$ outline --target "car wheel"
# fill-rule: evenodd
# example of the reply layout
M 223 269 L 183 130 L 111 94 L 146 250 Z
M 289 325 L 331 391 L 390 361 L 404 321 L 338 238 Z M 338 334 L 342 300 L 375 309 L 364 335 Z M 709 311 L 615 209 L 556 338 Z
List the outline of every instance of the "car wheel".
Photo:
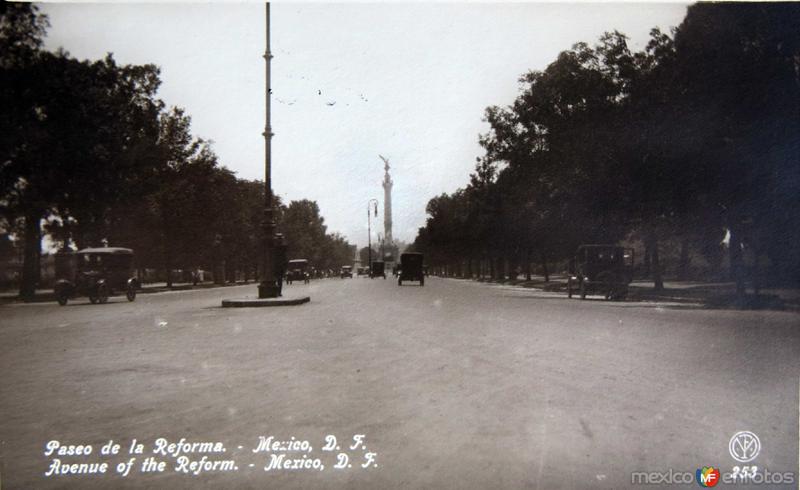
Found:
M 573 293 L 572 286 L 572 282 L 571 277 L 569 280 L 568 278 L 567 288 L 568 298 L 572 299 Z
M 582 300 L 585 300 L 586 298 L 587 293 L 585 283 L 581 282 L 580 287 L 580 296 Z
M 67 291 L 63 289 L 57 292 L 57 300 L 59 304 L 59 305 L 64 306 L 68 303 L 69 295 Z
M 398 285 L 401 286 L 402 286 L 402 279 L 398 278 Z
M 423 276 L 420 280 L 420 286 L 424 286 L 424 278 Z
M 135 286 L 131 285 L 129 285 L 126 292 L 126 298 L 127 298 L 129 302 L 133 302 L 135 300 L 136 296 L 136 291 Z
M 108 301 L 109 295 L 109 290 L 107 285 L 102 284 L 98 286 L 97 295 L 97 299 L 100 304 L 104 304 Z

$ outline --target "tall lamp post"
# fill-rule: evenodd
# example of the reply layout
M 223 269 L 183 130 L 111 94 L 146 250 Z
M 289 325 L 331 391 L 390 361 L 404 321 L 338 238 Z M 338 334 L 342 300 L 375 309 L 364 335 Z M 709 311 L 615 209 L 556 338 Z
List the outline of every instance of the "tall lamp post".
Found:
M 276 276 L 276 269 L 274 249 L 274 237 L 275 227 L 273 205 L 273 196 L 271 184 L 271 141 L 273 134 L 271 127 L 271 113 L 270 109 L 271 99 L 271 82 L 270 71 L 272 55 L 270 49 L 270 3 L 266 1 L 266 50 L 263 56 L 265 60 L 266 94 L 266 103 L 265 107 L 266 123 L 263 135 L 265 139 L 265 199 L 262 226 L 264 242 L 263 247 L 263 276 L 258 288 L 258 298 L 278 298 L 280 291 Z
M 258 298 L 225 299 L 221 301 L 223 307 L 256 307 L 297 305 L 309 302 L 311 297 L 302 295 L 294 296 L 289 298 L 281 297 L 281 288 L 279 280 L 280 269 L 285 265 L 285 247 L 280 236 L 276 236 L 273 205 L 273 194 L 271 184 L 271 139 L 273 135 L 271 128 L 270 117 L 271 88 L 270 69 L 272 55 L 270 49 L 270 3 L 266 2 L 266 50 L 263 56 L 266 63 L 266 122 L 263 134 L 265 141 L 265 180 L 264 185 L 265 195 L 263 217 L 261 224 L 263 235 L 262 277 L 258 287 Z
M 371 205 L 374 205 L 374 214 L 376 218 L 377 215 L 378 200 L 373 198 L 368 201 L 367 209 L 368 223 L 368 257 L 369 275 L 372 279 L 372 260 L 371 237 L 371 215 L 370 211 Z

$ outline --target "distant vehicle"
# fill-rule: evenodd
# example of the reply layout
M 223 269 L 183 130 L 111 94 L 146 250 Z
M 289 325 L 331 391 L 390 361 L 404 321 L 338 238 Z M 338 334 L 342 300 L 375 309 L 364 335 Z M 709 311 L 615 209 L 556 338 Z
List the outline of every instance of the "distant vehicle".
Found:
M 345 278 L 345 277 L 349 278 L 353 278 L 352 267 L 353 266 L 342 266 L 340 272 L 340 278 Z
M 115 291 L 125 291 L 128 301 L 134 301 L 140 285 L 138 280 L 135 276 L 133 264 L 134 254 L 131 249 L 116 247 L 106 247 L 102 248 L 89 248 L 74 252 L 60 252 L 55 255 L 55 265 L 56 281 L 54 290 L 58 303 L 63 306 L 67 304 L 69 299 L 81 295 L 87 295 L 92 304 L 107 302 L 109 297 L 113 295 Z
M 602 294 L 608 300 L 622 300 L 627 296 L 629 285 L 632 280 L 632 275 L 634 260 L 634 249 L 613 245 L 581 245 L 577 250 L 575 258 L 570 261 L 570 273 L 567 285 L 568 298 L 572 298 L 573 294 L 579 293 L 582 300 L 589 294 Z
M 420 286 L 424 286 L 423 259 L 423 255 L 420 253 L 402 253 L 400 259 L 400 267 L 398 281 L 398 285 L 402 286 L 403 281 L 420 281 Z
M 386 279 L 385 268 L 385 263 L 381 261 L 374 261 L 372 264 L 370 278 L 381 277 Z
M 369 276 L 369 271 L 370 271 L 369 267 L 360 267 L 359 266 L 357 275 L 360 276 Z
M 308 259 L 295 259 L 288 261 L 287 269 L 286 283 L 291 285 L 293 281 L 302 281 L 307 285 L 310 281 L 310 269 Z

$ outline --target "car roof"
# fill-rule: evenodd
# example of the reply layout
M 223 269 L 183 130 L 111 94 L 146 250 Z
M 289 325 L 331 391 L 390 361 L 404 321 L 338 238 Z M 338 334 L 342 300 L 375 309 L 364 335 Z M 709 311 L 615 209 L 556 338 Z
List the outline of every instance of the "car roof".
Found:
M 133 250 L 128 248 L 116 247 L 97 247 L 95 248 L 88 248 L 77 251 L 77 254 L 103 254 L 126 255 L 133 255 Z
M 289 263 L 306 263 L 309 261 L 306 259 L 292 259 L 294 260 L 289 260 Z

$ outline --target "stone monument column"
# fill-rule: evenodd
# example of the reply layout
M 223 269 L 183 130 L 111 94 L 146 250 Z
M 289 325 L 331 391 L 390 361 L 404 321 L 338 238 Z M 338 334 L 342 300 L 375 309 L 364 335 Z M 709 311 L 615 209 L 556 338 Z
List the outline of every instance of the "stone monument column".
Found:
M 390 168 L 388 159 L 382 156 L 379 157 L 385 162 L 385 176 L 382 184 L 384 189 L 384 232 L 385 248 L 390 250 L 393 246 L 392 229 L 392 219 L 391 192 L 393 183 L 389 174 L 389 170 Z

